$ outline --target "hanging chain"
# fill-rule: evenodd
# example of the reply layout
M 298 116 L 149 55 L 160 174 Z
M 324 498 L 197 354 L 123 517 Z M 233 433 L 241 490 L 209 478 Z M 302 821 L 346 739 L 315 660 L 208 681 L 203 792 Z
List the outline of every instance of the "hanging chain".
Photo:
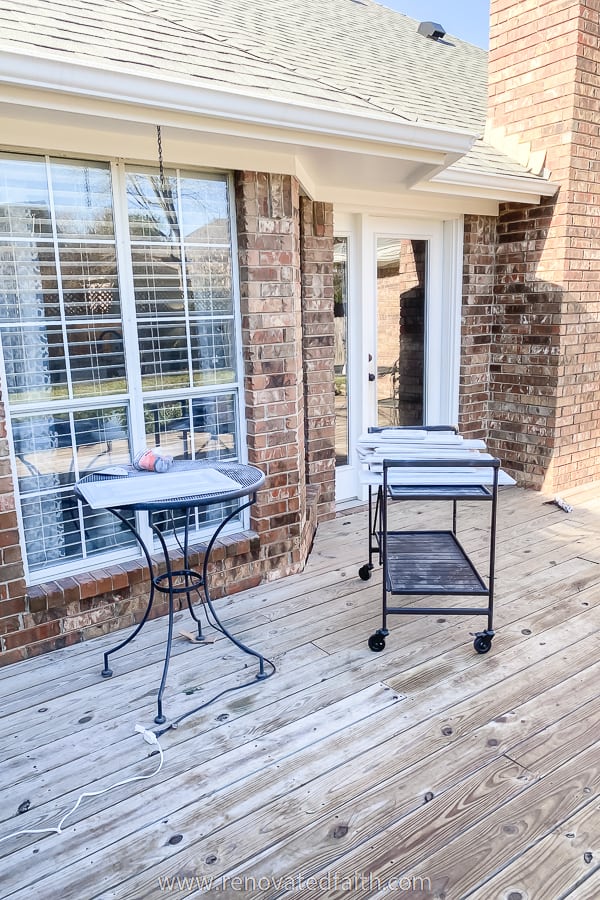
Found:
M 164 171 L 163 156 L 162 139 L 161 126 L 157 124 L 157 139 L 158 151 L 159 173 L 161 189 L 165 197 L 167 189 L 165 175 Z
M 170 182 L 168 180 L 165 175 L 163 159 L 162 137 L 161 126 L 157 124 L 157 138 L 161 202 L 167 218 L 170 227 L 174 232 L 178 240 L 179 238 L 179 225 L 177 219 L 177 212 L 175 206 L 175 202 Z

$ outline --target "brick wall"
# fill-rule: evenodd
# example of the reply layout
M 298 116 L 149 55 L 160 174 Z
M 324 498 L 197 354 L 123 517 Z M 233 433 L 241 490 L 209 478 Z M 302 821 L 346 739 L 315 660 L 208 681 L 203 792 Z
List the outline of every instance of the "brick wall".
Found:
M 498 270 L 498 316 L 494 356 L 492 413 L 494 434 L 505 434 L 505 448 L 526 482 L 555 491 L 600 478 L 598 406 L 600 402 L 600 318 L 597 311 L 600 288 L 600 123 L 597 98 L 600 92 L 600 4 L 595 0 L 519 0 L 491 0 L 491 24 L 489 109 L 491 125 L 529 144 L 532 152 L 544 151 L 553 181 L 562 185 L 557 197 L 536 208 L 503 207 L 499 221 Z
M 27 611 L 26 590 L 15 508 L 6 426 L 5 409 L 0 396 L 0 651 L 6 649 L 6 637 L 25 626 L 23 618 Z M 41 639 L 42 635 L 33 633 L 33 639 Z
M 555 442 L 557 393 L 559 386 L 561 312 L 563 293 L 560 285 L 539 280 L 536 275 L 548 227 L 552 217 L 554 201 L 547 201 L 539 207 L 516 205 L 502 205 L 497 224 L 498 235 L 493 334 L 490 368 L 489 444 L 520 483 L 537 488 L 545 487 L 552 466 L 552 455 Z
M 490 396 L 490 370 L 496 258 L 496 221 L 493 217 L 465 215 L 464 234 L 463 285 L 463 299 L 461 321 L 461 349 L 459 403 L 459 428 L 462 433 L 473 438 L 488 439 Z
M 335 515 L 335 412 L 334 353 L 335 337 L 333 271 L 333 205 L 312 201 L 302 196 L 301 201 L 302 311 L 304 376 L 305 384 L 305 448 L 307 481 L 317 494 L 317 513 L 319 522 Z
M 304 391 L 303 385 L 299 187 L 297 181 L 290 177 L 243 171 L 236 175 L 236 187 L 244 366 L 245 370 L 245 409 L 248 437 L 248 461 L 261 469 L 267 476 L 266 486 L 259 494 L 253 513 L 253 524 L 260 538 L 266 578 L 297 572 L 303 561 L 307 497 L 304 461 L 305 450 Z

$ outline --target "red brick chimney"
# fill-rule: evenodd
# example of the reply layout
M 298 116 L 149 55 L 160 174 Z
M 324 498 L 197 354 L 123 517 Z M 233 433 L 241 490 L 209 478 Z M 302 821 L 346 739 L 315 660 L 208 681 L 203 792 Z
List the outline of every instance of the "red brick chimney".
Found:
M 491 0 L 491 21 L 488 137 L 513 155 L 532 162 L 537 170 L 542 160 L 560 189 L 556 197 L 533 209 L 512 204 L 501 207 L 496 260 L 496 314 L 490 361 L 491 376 L 490 435 L 525 482 L 555 492 L 600 478 L 600 136 L 600 0 Z

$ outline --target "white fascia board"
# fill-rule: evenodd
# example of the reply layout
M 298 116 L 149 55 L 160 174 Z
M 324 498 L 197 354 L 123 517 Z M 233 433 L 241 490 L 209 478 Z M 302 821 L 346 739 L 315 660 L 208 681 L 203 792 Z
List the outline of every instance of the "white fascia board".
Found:
M 446 170 L 429 182 L 422 182 L 412 188 L 421 191 L 444 191 L 466 193 L 476 196 L 485 197 L 505 202 L 539 203 L 542 197 L 553 197 L 561 186 L 541 178 L 523 177 L 510 175 L 486 174 L 482 172 L 450 171 Z
M 205 116 L 213 116 L 270 127 L 297 129 L 313 133 L 427 149 L 449 154 L 464 155 L 479 136 L 466 131 L 402 120 L 384 112 L 380 113 L 366 109 L 356 113 L 286 101 L 239 94 L 223 87 L 218 89 L 182 80 L 164 80 L 156 76 L 110 70 L 82 62 L 66 62 L 61 59 L 32 57 L 28 54 L 13 52 L 0 53 L 0 83 L 24 86 L 41 90 L 95 99 L 115 101 L 132 105 Z
M 360 212 L 371 215 L 386 216 L 407 216 L 447 219 L 466 214 L 497 216 L 499 212 L 498 200 L 440 192 L 419 193 L 412 191 L 399 192 L 336 188 L 323 191 L 316 199 L 333 203 L 335 210 L 350 214 Z
M 91 100 L 82 95 L 53 92 L 27 86 L 2 84 L 0 78 L 0 116 L 10 108 L 17 110 L 19 116 L 29 113 L 39 119 L 40 110 L 78 117 L 80 126 L 86 120 L 93 129 L 93 123 L 102 120 L 109 122 L 125 122 L 129 125 L 149 125 L 155 127 L 158 119 L 162 126 L 176 129 L 180 132 L 200 133 L 210 140 L 217 136 L 255 143 L 255 147 L 279 147 L 277 152 L 294 153 L 300 148 L 316 152 L 325 151 L 353 152 L 381 159 L 411 160 L 425 164 L 433 170 L 435 166 L 443 168 L 446 158 L 453 158 L 442 152 L 420 147 L 408 147 L 388 142 L 373 141 L 365 142 L 358 138 L 353 139 L 304 131 L 298 129 L 261 126 L 251 122 L 243 122 L 225 118 L 163 109 L 158 112 L 150 107 L 134 106 L 122 101 L 102 99 Z M 216 165 L 237 168 L 220 161 Z

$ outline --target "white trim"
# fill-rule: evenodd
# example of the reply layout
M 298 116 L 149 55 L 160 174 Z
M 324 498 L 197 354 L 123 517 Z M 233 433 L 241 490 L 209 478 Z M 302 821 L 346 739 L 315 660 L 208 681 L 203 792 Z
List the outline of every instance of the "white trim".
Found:
M 443 222 L 443 264 L 442 305 L 444 321 L 442 356 L 446 367 L 446 376 L 441 383 L 441 407 L 446 413 L 445 420 L 438 423 L 458 425 L 459 409 L 462 304 L 463 278 L 464 228 L 464 216 Z
M 346 240 L 346 384 L 347 418 L 346 436 L 347 446 L 347 464 L 335 467 L 335 485 L 336 503 L 339 497 L 345 500 L 348 496 L 352 496 L 356 488 L 356 478 L 355 467 L 352 462 L 352 432 L 355 415 L 352 406 L 354 374 L 355 368 L 353 364 L 355 347 L 352 339 L 350 310 L 353 305 L 351 301 L 351 286 L 354 282 L 354 234 L 350 223 L 346 223 L 346 227 L 336 227 L 334 237 Z
M 463 169 L 452 170 L 448 169 L 431 181 L 435 184 L 451 184 L 463 187 L 471 186 L 476 187 L 484 186 L 490 188 L 496 187 L 500 190 L 508 189 L 513 192 L 520 192 L 543 196 L 553 196 L 558 190 L 560 185 L 534 175 L 528 176 L 495 173 L 469 172 Z
M 542 197 L 553 197 L 559 189 L 560 185 L 541 178 L 512 175 L 477 173 L 468 173 L 464 171 L 450 171 L 446 169 L 442 174 L 438 175 L 430 181 L 415 184 L 412 189 L 419 192 L 438 193 L 497 200 L 503 202 L 517 202 L 525 204 L 539 205 Z
M 273 127 L 300 129 L 307 132 L 357 138 L 363 141 L 382 141 L 412 147 L 426 147 L 447 153 L 465 154 L 478 136 L 467 130 L 403 121 L 401 117 L 384 111 L 362 109 L 358 112 L 337 110 L 334 103 L 322 107 L 291 100 L 269 99 L 240 93 L 233 87 L 216 89 L 205 83 L 198 86 L 191 75 L 188 80 L 171 78 L 167 80 L 158 75 L 106 70 L 106 63 L 65 62 L 63 58 L 36 57 L 34 66 L 30 54 L 4 51 L 0 56 L 0 82 L 94 99 L 117 101 L 138 106 L 219 117 Z
M 111 160 L 118 141 L 121 153 L 133 161 L 153 159 L 153 133 L 158 119 L 168 139 L 169 165 L 278 172 L 296 176 L 310 197 L 328 202 L 352 204 L 354 208 L 371 207 L 418 211 L 426 203 L 432 211 L 496 215 L 498 201 L 538 204 L 541 196 L 551 196 L 558 186 L 537 176 L 503 175 L 475 170 L 450 168 L 464 153 L 439 150 L 402 143 L 402 135 L 383 141 L 361 133 L 352 137 L 339 133 L 326 133 L 278 123 L 269 126 L 230 118 L 172 111 L 36 89 L 0 84 L 0 115 L 4 121 L 4 132 L 11 135 L 10 152 L 36 152 Z M 357 187 L 356 172 L 361 171 L 367 188 Z M 394 123 L 383 122 L 391 130 Z M 362 119 L 366 129 L 370 120 Z
M 243 354 L 243 341 L 241 301 L 239 247 L 237 237 L 235 182 L 232 173 L 228 173 L 227 181 L 228 199 L 228 206 L 230 221 L 230 257 L 232 268 L 233 315 L 236 350 L 235 362 L 236 366 L 236 376 L 230 391 L 237 387 L 237 406 L 236 410 L 239 442 L 238 447 L 239 451 L 238 458 L 241 463 L 248 463 L 247 421 L 245 411 L 245 366 Z M 249 527 L 250 513 L 247 509 L 243 514 L 242 521 L 243 527 Z
M 384 216 L 397 217 L 407 215 L 412 218 L 432 219 L 457 217 L 464 214 L 485 215 L 496 217 L 499 212 L 499 201 L 495 199 L 470 196 L 461 196 L 447 192 L 442 192 L 437 195 L 433 192 L 395 192 L 391 190 L 386 192 L 336 188 L 327 192 L 336 211 L 361 213 L 367 215 L 375 214 Z

